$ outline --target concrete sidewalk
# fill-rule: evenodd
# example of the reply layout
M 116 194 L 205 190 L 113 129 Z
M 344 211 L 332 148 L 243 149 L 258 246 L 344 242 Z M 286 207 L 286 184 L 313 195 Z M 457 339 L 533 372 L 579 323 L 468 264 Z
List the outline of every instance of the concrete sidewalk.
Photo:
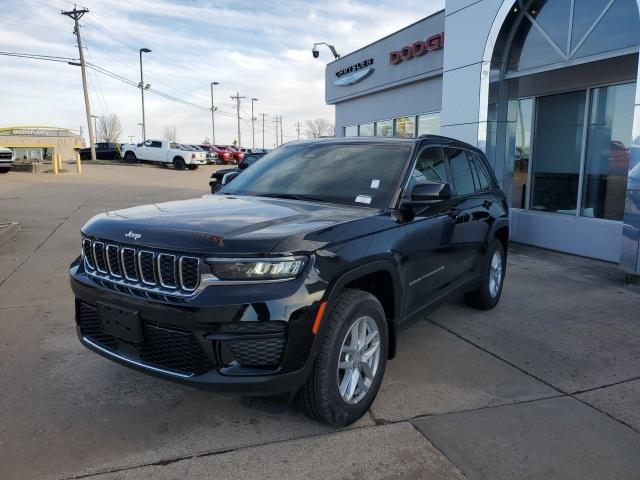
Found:
M 17 238 L 0 246 L 0 479 L 70 479 L 279 478 L 552 479 L 639 479 L 640 466 L 640 293 L 623 288 L 624 276 L 614 265 L 516 245 L 512 245 L 502 303 L 492 312 L 474 311 L 458 300 L 407 327 L 400 333 L 397 358 L 389 363 L 381 391 L 369 414 L 350 428 L 339 432 L 309 420 L 296 409 L 244 408 L 238 397 L 196 390 L 158 380 L 109 362 L 81 347 L 75 335 L 72 296 L 68 286 L 67 266 L 79 253 L 79 228 L 96 212 L 133 205 L 186 198 L 208 193 L 209 167 L 192 172 L 86 164 L 83 175 L 53 176 L 11 172 L 0 182 L 0 210 L 23 226 Z

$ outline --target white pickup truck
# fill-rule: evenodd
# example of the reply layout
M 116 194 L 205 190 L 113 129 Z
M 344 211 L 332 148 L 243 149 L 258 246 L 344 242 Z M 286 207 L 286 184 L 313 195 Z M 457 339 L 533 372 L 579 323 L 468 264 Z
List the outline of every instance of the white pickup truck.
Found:
M 15 162 L 15 156 L 12 150 L 4 147 L 0 147 L 0 173 L 7 173 L 14 164 Z
M 146 140 L 145 142 L 136 144 L 123 144 L 121 150 L 124 161 L 130 163 L 140 161 L 168 164 L 172 164 L 176 170 L 183 170 L 186 168 L 193 170 L 197 169 L 199 165 L 207 165 L 206 152 L 190 150 L 176 142 L 153 140 Z

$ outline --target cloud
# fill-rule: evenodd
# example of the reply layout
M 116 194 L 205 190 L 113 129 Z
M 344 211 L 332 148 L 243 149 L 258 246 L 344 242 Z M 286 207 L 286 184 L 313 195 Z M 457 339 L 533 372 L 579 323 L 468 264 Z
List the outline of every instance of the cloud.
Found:
M 202 111 L 150 94 L 145 96 L 148 136 L 158 136 L 165 125 L 175 125 L 182 142 L 198 142 L 211 134 L 210 83 L 215 80 L 221 84 L 214 88 L 214 102 L 219 109 L 216 119 L 216 141 L 230 144 L 236 137 L 235 105 L 230 97 L 237 92 L 247 97 L 241 107 L 243 141 L 250 139 L 250 97 L 258 98 L 255 113 L 268 113 L 265 136 L 272 144 L 275 136 L 272 120 L 277 114 L 283 116 L 285 139 L 295 138 L 295 122 L 318 116 L 333 119 L 333 108 L 324 104 L 324 64 L 331 60 L 329 52 L 322 50 L 320 60 L 312 59 L 310 48 L 316 41 L 329 41 L 345 54 L 403 27 L 443 7 L 443 0 L 406 0 L 399 9 L 396 2 L 341 1 L 337 0 L 260 2 L 245 0 L 182 1 L 168 0 L 81 0 L 91 11 L 81 20 L 88 61 L 137 82 L 139 78 L 139 47 L 149 47 L 153 52 L 144 55 L 144 78 L 155 89 L 205 107 Z M 4 124 L 53 124 L 76 129 L 86 124 L 79 69 L 66 64 L 0 57 L 3 74 L 0 92 Z M 0 32 L 0 50 L 78 57 L 71 20 L 59 14 L 61 9 L 72 8 L 68 0 L 0 0 L 3 7 L 3 28 Z M 114 112 L 121 117 L 126 141 L 130 135 L 140 136 L 140 93 L 138 89 L 97 73 L 89 73 L 91 104 L 95 114 Z

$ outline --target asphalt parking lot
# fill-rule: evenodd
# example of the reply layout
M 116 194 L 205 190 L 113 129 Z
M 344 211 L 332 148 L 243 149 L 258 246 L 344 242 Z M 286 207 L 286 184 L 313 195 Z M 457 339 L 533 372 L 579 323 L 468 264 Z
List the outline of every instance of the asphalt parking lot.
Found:
M 194 172 L 129 166 L 86 165 L 83 175 L 41 175 L 13 172 L 0 177 L 0 221 L 18 221 L 23 230 L 0 248 L 0 479 L 59 479 L 288 478 L 533 479 L 640 479 L 640 292 L 623 288 L 623 274 L 613 265 L 513 244 L 511 249 L 502 303 L 490 313 L 470 310 L 459 300 L 406 327 L 399 337 L 398 357 L 389 364 L 381 391 L 368 415 L 348 429 L 337 431 L 307 419 L 301 412 L 265 401 L 248 408 L 235 396 L 200 391 L 156 379 L 125 368 L 92 353 L 79 345 L 74 328 L 73 298 L 68 285 L 67 267 L 80 251 L 79 228 L 95 213 L 133 205 L 193 197 L 207 192 L 211 166 Z

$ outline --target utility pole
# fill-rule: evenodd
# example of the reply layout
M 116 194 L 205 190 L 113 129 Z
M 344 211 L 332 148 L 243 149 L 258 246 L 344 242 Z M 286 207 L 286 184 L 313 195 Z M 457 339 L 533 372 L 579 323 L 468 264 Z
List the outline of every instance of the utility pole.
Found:
M 276 140 L 275 145 L 277 148 L 278 144 L 279 137 L 278 134 L 278 125 L 279 119 L 278 121 L 278 116 L 276 116 L 273 121 L 275 125 L 275 138 Z
M 96 141 L 97 139 L 98 133 L 97 124 L 96 120 L 102 117 L 95 115 L 91 115 L 91 119 L 92 117 L 94 120 L 94 130 L 96 137 Z
M 262 147 L 264 150 L 265 146 L 265 117 L 269 114 L 262 113 L 258 114 L 262 117 Z
M 238 92 L 235 96 L 231 96 L 231 99 L 236 100 L 237 114 L 237 134 L 238 150 L 241 146 L 241 142 L 240 121 L 240 105 L 241 99 L 247 98 L 244 96 L 240 96 Z
M 258 101 L 258 99 L 256 98 L 251 98 L 251 114 L 252 134 L 252 148 L 255 148 L 255 121 L 256 119 L 254 115 L 254 101 Z
M 141 134 L 142 135 L 141 139 L 141 143 L 145 141 L 144 138 L 144 128 L 142 123 L 138 123 L 137 125 L 142 127 Z
M 296 123 L 297 133 L 297 138 L 299 141 L 300 137 L 300 133 L 301 123 L 299 122 Z
M 283 142 L 283 129 L 282 118 L 281 114 L 279 118 L 280 120 L 280 143 L 282 146 Z
M 219 82 L 211 82 L 211 109 L 212 131 L 212 141 L 211 145 L 215 145 L 215 128 L 214 113 L 217 109 L 218 108 L 214 106 L 213 93 L 213 89 L 214 85 L 219 85 Z
M 81 38 L 79 20 L 83 15 L 89 11 L 87 8 L 79 10 L 74 6 L 73 11 L 60 12 L 64 15 L 74 20 L 74 34 L 76 35 L 79 52 L 80 65 L 81 69 L 85 106 L 89 134 L 89 138 L 91 154 L 91 158 L 94 162 L 96 159 L 94 131 L 91 122 L 91 110 L 88 93 L 84 56 Z
M 142 137 L 143 143 L 146 139 L 146 122 L 145 115 L 144 92 L 146 89 L 150 88 L 150 84 L 144 84 L 143 74 L 142 59 L 142 53 L 151 53 L 151 50 L 147 48 L 141 48 L 139 51 L 140 75 L 140 82 L 139 87 L 141 90 L 142 112 Z

